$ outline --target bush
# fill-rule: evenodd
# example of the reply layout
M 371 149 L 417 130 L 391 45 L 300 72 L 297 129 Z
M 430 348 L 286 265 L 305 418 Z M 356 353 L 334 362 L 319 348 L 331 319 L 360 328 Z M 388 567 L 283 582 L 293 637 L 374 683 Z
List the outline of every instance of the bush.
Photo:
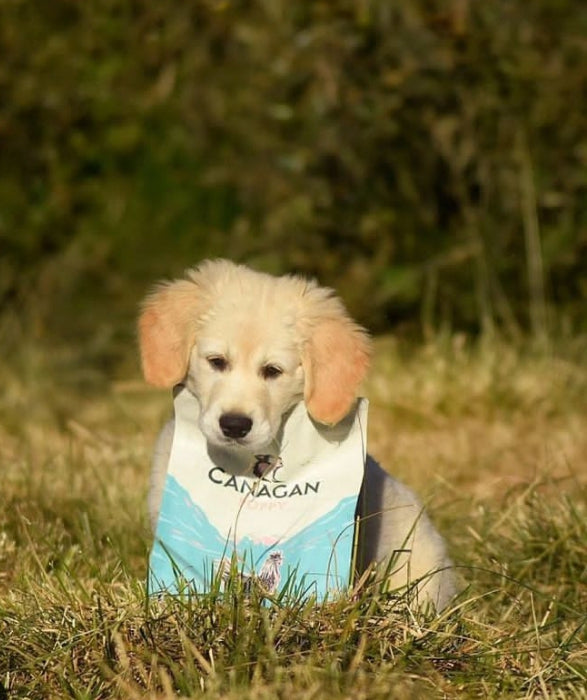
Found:
M 427 332 L 446 326 L 475 330 L 498 325 L 513 336 L 527 329 L 540 336 L 564 322 L 585 331 L 587 287 L 579 279 L 587 259 L 587 50 L 587 7 L 572 0 L 491 0 L 487 2 L 425 0 L 396 4 L 380 0 L 292 3 L 283 0 L 189 0 L 169 6 L 140 0 L 98 2 L 5 0 L 0 7 L 0 88 L 4 97 L 0 120 L 0 236 L 5 253 L 0 271 L 0 299 L 33 309 L 40 328 L 61 333 L 84 325 L 86 303 L 129 315 L 148 280 L 179 272 L 206 255 L 226 255 L 274 272 L 297 271 L 312 274 L 341 290 L 353 312 L 375 331 L 416 321 Z

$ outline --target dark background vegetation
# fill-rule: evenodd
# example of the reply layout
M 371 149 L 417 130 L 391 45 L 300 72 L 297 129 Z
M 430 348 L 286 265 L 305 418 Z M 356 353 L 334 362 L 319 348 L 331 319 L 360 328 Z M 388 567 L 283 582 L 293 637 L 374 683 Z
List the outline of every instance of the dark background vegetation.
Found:
M 152 280 L 177 274 L 206 256 L 226 256 L 271 272 L 306 272 L 339 289 L 353 313 L 373 330 L 433 334 L 441 330 L 497 331 L 511 337 L 587 331 L 587 4 L 578 0 L 409 0 L 315 0 L 183 0 L 174 4 L 149 0 L 0 0 L 0 296 L 5 350 L 23 331 L 50 342 L 89 344 L 107 365 L 119 339 L 129 348 L 137 304 Z

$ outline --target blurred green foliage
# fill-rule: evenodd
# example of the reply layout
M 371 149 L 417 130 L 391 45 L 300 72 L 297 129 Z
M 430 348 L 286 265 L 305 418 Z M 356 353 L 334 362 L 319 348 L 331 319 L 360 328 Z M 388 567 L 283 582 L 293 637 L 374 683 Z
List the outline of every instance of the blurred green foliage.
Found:
M 40 333 L 81 334 L 100 318 L 130 317 L 149 282 L 178 273 L 205 257 L 223 255 L 272 272 L 300 271 L 340 289 L 353 313 L 375 331 L 407 324 L 432 333 L 443 327 L 476 330 L 499 327 L 511 335 L 548 333 L 565 324 L 573 330 L 585 330 L 587 233 L 587 4 L 576 0 L 410 0 L 336 0 L 292 3 L 288 0 L 185 0 L 172 4 L 143 0 L 0 0 L 0 302 L 31 315 Z

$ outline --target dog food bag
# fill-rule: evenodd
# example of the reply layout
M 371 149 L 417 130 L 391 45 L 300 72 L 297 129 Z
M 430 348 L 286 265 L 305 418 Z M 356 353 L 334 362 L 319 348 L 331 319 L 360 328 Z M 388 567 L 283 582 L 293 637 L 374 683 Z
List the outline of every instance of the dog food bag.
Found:
M 183 387 L 174 396 L 175 430 L 154 544 L 150 555 L 148 584 L 150 593 L 177 592 L 187 584 L 199 593 L 219 589 L 229 580 L 241 582 L 246 590 L 258 585 L 263 595 L 314 595 L 318 601 L 345 590 L 350 585 L 355 539 L 355 519 L 366 454 L 367 399 L 359 399 L 354 410 L 340 423 L 333 427 L 318 426 L 309 416 L 302 401 L 285 417 L 274 454 L 258 454 L 236 465 L 229 452 L 209 447 L 198 426 L 199 406 L 197 399 Z

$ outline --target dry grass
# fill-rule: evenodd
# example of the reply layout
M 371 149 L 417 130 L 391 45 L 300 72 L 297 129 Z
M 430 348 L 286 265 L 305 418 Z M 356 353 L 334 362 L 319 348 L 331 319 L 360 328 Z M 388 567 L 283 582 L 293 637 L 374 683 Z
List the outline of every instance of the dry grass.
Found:
M 379 342 L 376 363 L 368 391 L 372 405 L 370 450 L 386 464 L 393 464 L 393 472 L 410 480 L 420 489 L 429 488 L 431 477 L 466 490 L 467 497 L 490 498 L 534 479 L 585 479 L 587 475 L 587 367 L 579 362 L 551 354 L 524 352 L 507 345 L 491 343 L 472 348 L 459 336 L 442 347 L 431 345 L 419 350 L 407 361 L 392 339 Z
M 144 505 L 150 452 L 155 433 L 171 406 L 169 397 L 145 389 L 139 379 L 105 385 L 85 369 L 29 347 L 0 370 L 0 464 L 4 476 L 0 522 L 0 681 L 12 697 L 151 698 L 185 697 L 254 698 L 586 697 L 587 523 L 587 375 L 578 353 L 552 354 L 525 352 L 495 343 L 471 348 L 459 338 L 406 353 L 391 340 L 377 342 L 377 362 L 370 383 L 370 449 L 386 466 L 425 495 L 459 566 L 465 590 L 452 609 L 438 619 L 415 619 L 402 602 L 369 590 L 317 610 L 300 603 L 289 607 L 266 607 L 235 595 L 225 602 L 209 597 L 148 602 L 142 589 L 149 539 Z

